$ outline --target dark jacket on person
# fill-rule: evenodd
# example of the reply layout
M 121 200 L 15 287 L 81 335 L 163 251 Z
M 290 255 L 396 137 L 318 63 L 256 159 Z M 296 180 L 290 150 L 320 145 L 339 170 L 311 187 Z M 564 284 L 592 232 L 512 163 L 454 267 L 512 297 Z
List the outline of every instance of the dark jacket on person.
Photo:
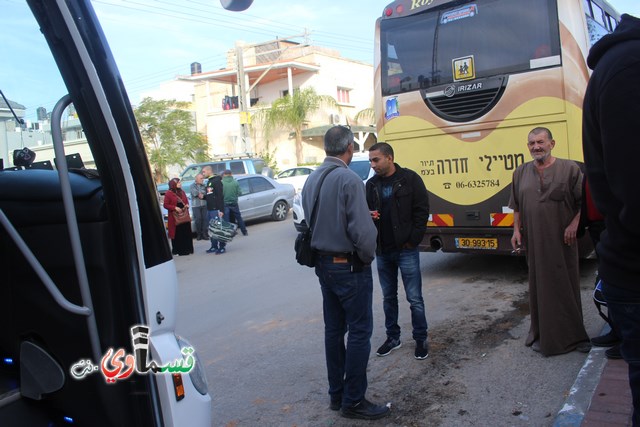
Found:
M 401 167 L 395 162 L 396 171 L 392 177 L 392 202 L 388 210 L 390 214 L 390 222 L 396 249 L 401 249 L 407 244 L 411 247 L 417 247 L 423 239 L 429 214 L 429 207 L 428 194 L 423 181 L 419 175 L 412 170 Z M 366 183 L 366 196 L 369 209 L 382 212 L 382 189 L 385 178 L 375 175 Z M 377 253 L 382 253 L 381 237 L 383 232 L 380 228 L 381 219 L 376 221 L 378 229 L 378 242 Z
M 207 189 L 206 199 L 207 205 L 207 210 L 210 211 L 216 210 L 220 211 L 224 211 L 224 199 L 222 179 L 220 175 L 215 175 L 207 179 L 208 180 L 206 185 Z M 213 188 L 211 192 L 208 191 L 209 188 Z
M 606 229 L 602 232 L 600 243 L 597 248 L 599 263 L 599 275 L 611 286 L 638 291 L 640 272 L 640 192 L 638 184 L 638 167 L 640 157 L 640 19 L 625 14 L 614 32 L 605 36 L 592 47 L 587 60 L 589 67 L 594 70 L 585 95 L 583 110 L 583 143 L 586 171 L 592 195 L 598 210 L 604 215 Z

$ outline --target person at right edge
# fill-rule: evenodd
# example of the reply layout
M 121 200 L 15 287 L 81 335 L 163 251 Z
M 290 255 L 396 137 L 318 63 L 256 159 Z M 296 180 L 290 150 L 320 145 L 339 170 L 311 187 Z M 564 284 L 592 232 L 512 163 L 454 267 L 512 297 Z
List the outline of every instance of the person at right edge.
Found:
M 624 14 L 614 32 L 601 38 L 590 50 L 587 60 L 588 66 L 594 70 L 586 91 L 583 108 L 583 144 L 586 172 L 594 202 L 605 219 L 605 227 L 596 250 L 598 255 L 598 272 L 602 282 L 602 293 L 607 303 L 608 313 L 622 341 L 620 351 L 628 366 L 629 381 L 634 409 L 632 417 L 633 426 L 640 427 L 640 193 L 637 170 L 640 157 L 640 102 L 640 19 Z
M 585 174 L 582 184 L 582 202 L 580 218 L 580 223 L 578 229 L 578 237 L 580 237 L 588 231 L 593 247 L 596 248 L 600 240 L 600 236 L 605 227 L 604 224 L 604 217 L 597 209 L 593 200 L 586 175 Z M 620 352 L 620 339 L 617 333 L 610 316 L 604 314 L 602 310 L 602 306 L 607 307 L 601 292 L 601 281 L 599 276 L 596 272 L 593 300 L 600 316 L 606 321 L 610 328 L 609 332 L 591 339 L 592 346 L 601 347 L 610 347 L 605 352 L 605 356 L 610 359 L 622 359 Z
M 394 350 L 401 347 L 400 335 L 402 330 L 398 324 L 398 269 L 400 270 L 407 300 L 410 304 L 413 338 L 416 343 L 414 357 L 419 360 L 428 358 L 427 325 L 424 300 L 422 294 L 422 281 L 418 246 L 424 236 L 429 214 L 428 194 L 423 181 L 418 174 L 395 163 L 393 149 L 388 143 L 375 143 L 369 150 L 369 159 L 375 174 L 366 184 L 367 202 L 373 219 L 378 229 L 378 241 L 376 255 L 377 269 L 383 296 L 383 306 L 387 339 L 375 353 L 379 356 L 385 356 Z
M 371 264 L 375 255 L 377 230 L 369 217 L 363 182 L 348 166 L 354 154 L 354 135 L 346 126 L 335 126 L 328 130 L 324 137 L 324 148 L 327 158 L 308 178 L 302 192 L 302 205 L 306 218 L 311 219 L 316 197 L 317 201 L 314 223 L 308 226 L 313 230 L 311 246 L 316 252 L 315 273 L 319 279 L 323 300 L 325 350 L 331 410 L 341 410 L 341 415 L 347 418 L 366 419 L 372 420 L 384 417 L 391 411 L 389 405 L 379 405 L 369 402 L 365 397 L 367 389 L 367 368 L 371 346 L 370 340 L 373 328 L 372 300 L 373 296 L 373 284 Z M 323 181 L 318 189 L 320 177 L 330 168 Z

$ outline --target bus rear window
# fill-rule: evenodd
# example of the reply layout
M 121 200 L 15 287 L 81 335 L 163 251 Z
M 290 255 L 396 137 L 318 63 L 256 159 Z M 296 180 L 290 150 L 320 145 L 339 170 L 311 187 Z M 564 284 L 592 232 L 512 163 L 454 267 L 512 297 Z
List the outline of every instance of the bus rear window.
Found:
M 389 95 L 446 84 L 463 79 L 479 78 L 523 72 L 538 68 L 560 65 L 560 46 L 557 11 L 554 0 L 477 0 L 461 4 L 457 2 L 454 7 L 443 7 L 429 10 L 423 13 L 395 19 L 383 19 L 381 25 L 382 95 Z M 466 68 L 460 69 L 458 64 L 463 64 Z

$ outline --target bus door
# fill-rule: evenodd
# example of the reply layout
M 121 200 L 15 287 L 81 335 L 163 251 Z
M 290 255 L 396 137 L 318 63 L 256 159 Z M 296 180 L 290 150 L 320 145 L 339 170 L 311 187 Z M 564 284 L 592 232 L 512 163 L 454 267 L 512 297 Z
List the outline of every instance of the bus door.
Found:
M 191 345 L 176 334 L 177 275 L 170 251 L 149 166 L 132 109 L 113 58 L 89 1 L 31 0 L 27 4 L 6 3 L 1 37 L 5 42 L 30 53 L 30 62 L 6 54 L 0 86 L 3 96 L 0 125 L 0 293 L 0 425 L 163 426 L 182 425 L 211 426 L 211 401 L 204 372 Z

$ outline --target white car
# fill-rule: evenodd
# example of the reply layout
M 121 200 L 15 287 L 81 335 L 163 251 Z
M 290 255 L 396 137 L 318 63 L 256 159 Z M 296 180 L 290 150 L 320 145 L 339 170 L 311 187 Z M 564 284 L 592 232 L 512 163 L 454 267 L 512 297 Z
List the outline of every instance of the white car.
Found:
M 308 176 L 315 170 L 315 166 L 305 166 L 303 167 L 298 167 L 290 168 L 278 173 L 274 178 L 280 183 L 287 183 L 293 185 L 297 193 L 301 191 Z
M 349 163 L 349 168 L 355 172 L 363 181 L 365 183 L 375 174 L 374 170 L 370 167 L 369 156 L 368 152 L 363 153 L 355 153 L 350 164 Z
M 348 167 L 355 172 L 363 180 L 363 184 L 367 182 L 375 173 L 370 165 L 368 153 L 356 153 Z M 305 218 L 304 211 L 301 204 L 301 191 L 298 190 L 293 200 L 293 205 L 292 209 L 294 226 L 297 231 L 303 231 L 307 229 L 307 225 Z

